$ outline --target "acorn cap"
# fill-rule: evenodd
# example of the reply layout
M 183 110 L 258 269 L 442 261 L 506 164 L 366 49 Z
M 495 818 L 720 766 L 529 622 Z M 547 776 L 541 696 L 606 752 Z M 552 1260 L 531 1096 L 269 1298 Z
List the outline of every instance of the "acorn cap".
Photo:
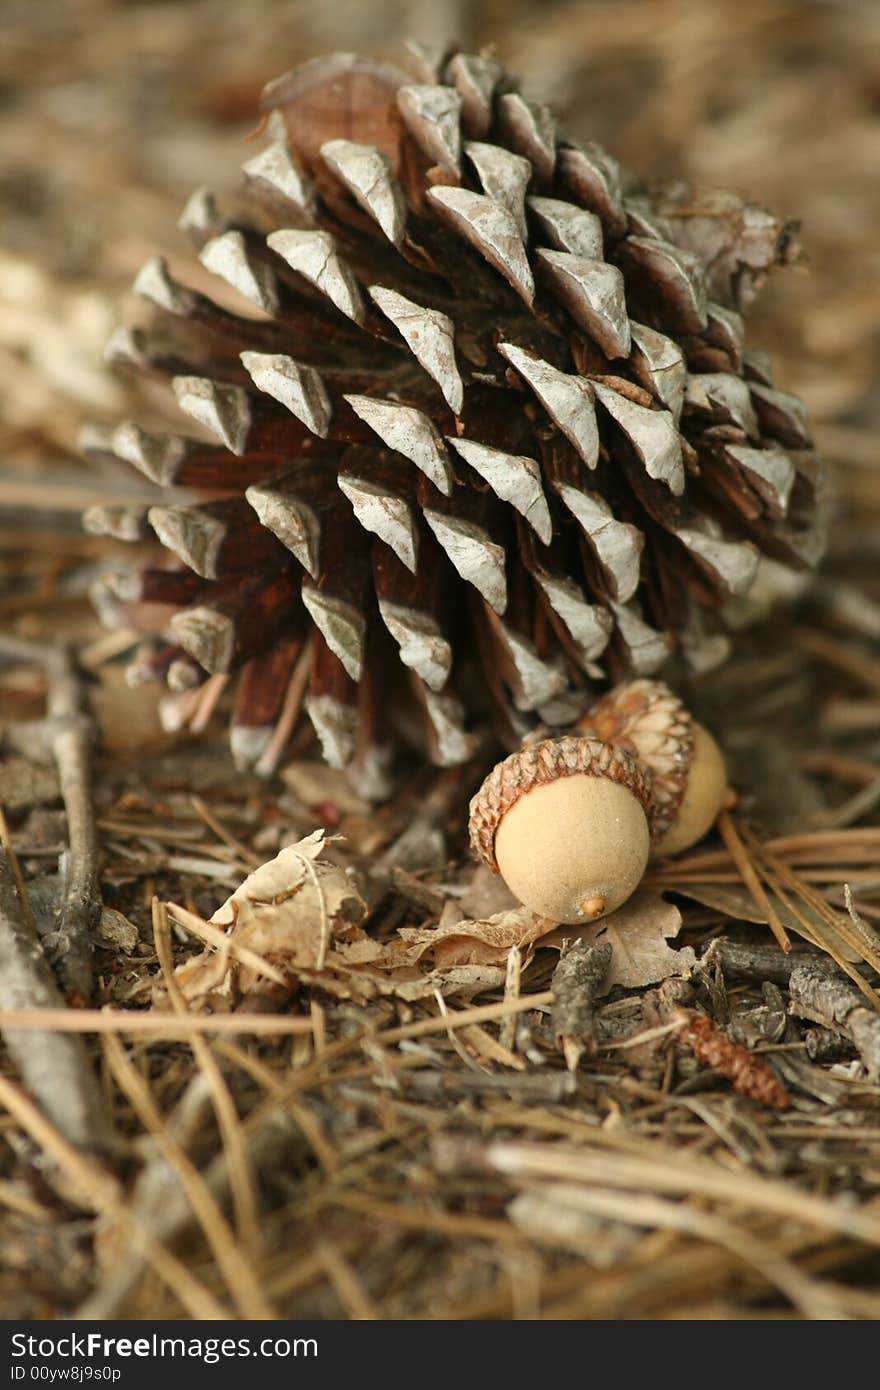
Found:
M 652 859 L 679 853 L 697 843 L 712 827 L 724 803 L 728 790 L 727 773 L 723 755 L 714 738 L 700 723 L 692 721 L 693 748 L 685 792 L 680 804 L 675 820 L 665 833 L 655 838 L 653 844 Z
M 606 779 L 627 789 L 640 804 L 650 825 L 653 800 L 651 774 L 622 747 L 614 746 L 592 737 L 577 734 L 544 740 L 527 746 L 511 754 L 491 771 L 470 803 L 469 830 L 471 849 L 498 874 L 499 867 L 495 852 L 495 836 L 502 819 L 520 799 L 535 788 L 561 779 L 579 775 Z
M 577 724 L 586 737 L 602 740 L 626 751 L 648 769 L 652 782 L 652 805 L 648 815 L 652 839 L 658 841 L 669 833 L 679 819 L 688 786 L 695 746 L 695 722 L 683 703 L 666 684 L 658 681 L 639 679 L 618 686 L 593 705 Z

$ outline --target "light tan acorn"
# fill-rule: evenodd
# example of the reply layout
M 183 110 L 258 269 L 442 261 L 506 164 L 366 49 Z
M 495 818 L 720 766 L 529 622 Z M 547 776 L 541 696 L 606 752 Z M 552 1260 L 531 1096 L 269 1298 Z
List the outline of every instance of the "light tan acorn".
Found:
M 713 736 L 693 718 L 677 695 L 662 682 L 643 679 L 621 684 L 596 703 L 577 724 L 583 733 L 624 749 L 648 769 L 652 777 L 653 805 L 650 818 L 652 859 L 675 854 L 697 843 L 711 828 L 728 795 L 728 778 L 723 756 Z
M 503 878 L 511 890 L 530 911 L 560 923 L 575 924 L 599 918 L 623 904 L 639 884 L 648 861 L 650 847 L 649 816 L 652 803 L 651 774 L 624 750 L 579 734 L 533 743 L 508 756 L 491 771 L 470 803 L 470 835 L 472 850 Z

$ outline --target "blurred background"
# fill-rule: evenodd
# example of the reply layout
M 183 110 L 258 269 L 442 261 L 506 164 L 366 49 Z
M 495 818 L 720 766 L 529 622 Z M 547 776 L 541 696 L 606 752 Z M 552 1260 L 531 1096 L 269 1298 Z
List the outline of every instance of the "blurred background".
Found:
M 880 419 L 880 241 L 880 5 L 869 0 L 439 0 L 243 0 L 165 0 L 161 3 L 85 0 L 2 0 L 0 10 L 0 500 L 0 581 L 17 584 L 20 525 L 38 534 L 48 512 L 73 524 L 88 481 L 75 459 L 76 430 L 85 418 L 111 419 L 126 407 L 127 385 L 107 374 L 101 354 L 136 271 L 150 254 L 163 251 L 186 279 L 194 269 L 176 217 L 192 188 L 206 183 L 219 193 L 235 188 L 264 81 L 317 52 L 343 47 L 399 58 L 406 35 L 437 44 L 452 35 L 468 48 L 492 44 L 531 95 L 554 101 L 573 136 L 597 139 L 644 177 L 679 175 L 744 192 L 800 223 L 804 257 L 799 267 L 776 274 L 753 312 L 750 342 L 773 351 L 778 383 L 804 397 L 826 454 L 837 461 L 839 522 L 832 548 L 880 547 L 876 435 Z M 52 492 L 35 492 L 36 467 Z

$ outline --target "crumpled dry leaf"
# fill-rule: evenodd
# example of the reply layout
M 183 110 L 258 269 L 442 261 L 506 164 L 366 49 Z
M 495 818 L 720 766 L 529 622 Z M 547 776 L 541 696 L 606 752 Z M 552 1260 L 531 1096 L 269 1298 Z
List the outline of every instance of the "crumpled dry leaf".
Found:
M 215 1008 L 229 1008 L 248 994 L 263 993 L 282 1003 L 287 993 L 246 962 L 236 959 L 232 947 L 253 952 L 289 980 L 288 995 L 297 981 L 316 983 L 336 997 L 364 1000 L 383 993 L 412 1001 L 441 992 L 445 997 L 469 996 L 504 985 L 506 954 L 511 944 L 529 942 L 547 924 L 521 909 L 484 922 L 458 921 L 461 909 L 450 903 L 447 918 L 437 927 L 403 930 L 386 942 L 373 940 L 362 927 L 368 908 L 343 869 L 320 858 L 327 840 L 320 829 L 257 868 L 210 918 L 211 925 L 227 933 L 230 950 L 210 946 L 177 969 L 176 978 L 185 998 Z M 433 969 L 423 968 L 429 956 L 433 956 Z M 157 990 L 157 1004 L 166 1002 Z
M 560 926 L 540 943 L 560 949 L 564 941 L 584 941 L 591 945 L 611 944 L 611 962 L 601 990 L 603 996 L 615 985 L 636 988 L 658 983 L 672 976 L 687 976 L 698 962 L 691 946 L 675 950 L 667 944 L 680 932 L 682 921 L 680 910 L 653 890 L 643 889 L 635 894 L 616 911 L 595 922 L 581 926 Z
M 603 994 L 615 984 L 639 987 L 664 980 L 671 975 L 687 975 L 697 961 L 692 949 L 674 950 L 667 943 L 681 928 L 681 913 L 655 893 L 641 892 L 610 917 L 583 927 L 561 927 L 519 905 L 484 917 L 462 918 L 460 902 L 449 901 L 437 925 L 401 929 L 387 941 L 376 941 L 363 929 L 367 908 L 344 869 L 320 859 L 326 842 L 323 831 L 317 831 L 254 871 L 210 919 L 239 948 L 245 948 L 283 974 L 289 982 L 316 983 L 336 997 L 364 1000 L 381 993 L 412 1001 L 440 992 L 446 997 L 469 996 L 504 985 L 507 957 L 513 945 L 521 948 L 525 967 L 539 944 L 560 947 L 564 939 L 611 944 L 612 958 Z M 210 947 L 177 969 L 177 979 L 186 997 L 224 1008 L 250 992 L 271 993 L 279 987 L 229 951 Z
M 523 906 L 497 913 L 487 919 L 441 920 L 437 926 L 421 928 L 400 928 L 399 936 L 414 948 L 410 954 L 410 961 L 415 962 L 428 952 L 432 954 L 436 966 L 441 969 L 461 965 L 500 965 L 504 963 L 512 946 L 527 947 L 554 927 L 548 919 L 537 916 Z M 456 917 L 458 908 L 449 914 Z
M 315 970 L 338 942 L 347 941 L 360 951 L 361 959 L 370 959 L 381 947 L 367 938 L 360 928 L 367 907 L 345 870 L 320 858 L 326 843 L 323 830 L 317 830 L 304 839 L 281 850 L 277 856 L 252 872 L 209 920 L 212 925 L 227 932 L 237 946 L 244 947 L 293 978 L 298 970 Z M 192 1001 L 213 993 L 228 996 L 246 994 L 264 984 L 266 978 L 225 951 L 210 946 L 175 971 L 183 995 Z

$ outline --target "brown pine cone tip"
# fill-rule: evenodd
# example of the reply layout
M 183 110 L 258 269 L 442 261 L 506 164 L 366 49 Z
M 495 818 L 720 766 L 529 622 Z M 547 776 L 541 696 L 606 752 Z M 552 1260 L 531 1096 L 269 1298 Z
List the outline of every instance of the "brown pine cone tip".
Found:
M 404 740 L 442 766 L 467 760 L 485 716 L 513 748 L 535 723 L 569 724 L 606 682 L 656 672 L 675 648 L 701 670 L 725 656 L 724 603 L 750 589 L 761 554 L 796 568 L 816 562 L 821 546 L 816 463 L 799 400 L 773 386 L 765 356 L 744 349 L 741 310 L 772 264 L 790 259 L 789 227 L 732 196 L 677 185 L 643 186 L 598 145 L 565 139 L 548 108 L 526 100 L 496 60 L 458 52 L 434 59 L 418 50 L 415 79 L 388 65 L 342 54 L 312 61 L 266 88 L 269 143 L 245 164 L 241 210 L 228 216 L 200 189 L 181 218 L 205 268 L 226 284 L 218 302 L 176 280 L 160 258 L 142 268 L 134 287 L 153 307 L 150 327 L 113 335 L 112 362 L 170 383 L 180 408 L 199 428 L 188 434 L 149 433 L 132 422 L 88 433 L 87 450 L 124 459 L 170 493 L 151 508 L 92 508 L 87 528 L 128 540 L 155 533 L 164 548 L 146 568 L 103 580 L 97 597 L 104 618 L 153 634 L 131 666 L 130 679 L 164 679 L 182 709 L 208 674 L 237 674 L 231 740 L 238 764 L 272 771 L 304 707 L 330 764 L 348 767 L 365 795 L 386 796 L 393 747 Z
M 572 734 L 532 743 L 511 754 L 494 767 L 470 802 L 469 835 L 472 852 L 491 867 L 495 873 L 499 872 L 494 845 L 496 832 L 502 819 L 517 801 L 534 788 L 563 777 L 582 775 L 605 778 L 625 786 L 639 801 L 650 824 L 653 811 L 653 789 L 650 771 L 624 749 L 585 735 Z
M 644 679 L 629 682 L 609 692 L 587 711 L 577 723 L 577 728 L 585 735 L 623 748 L 648 769 L 652 781 L 653 803 L 649 817 L 652 839 L 661 839 L 677 820 L 687 786 L 694 749 L 693 719 L 681 700 L 662 682 Z

